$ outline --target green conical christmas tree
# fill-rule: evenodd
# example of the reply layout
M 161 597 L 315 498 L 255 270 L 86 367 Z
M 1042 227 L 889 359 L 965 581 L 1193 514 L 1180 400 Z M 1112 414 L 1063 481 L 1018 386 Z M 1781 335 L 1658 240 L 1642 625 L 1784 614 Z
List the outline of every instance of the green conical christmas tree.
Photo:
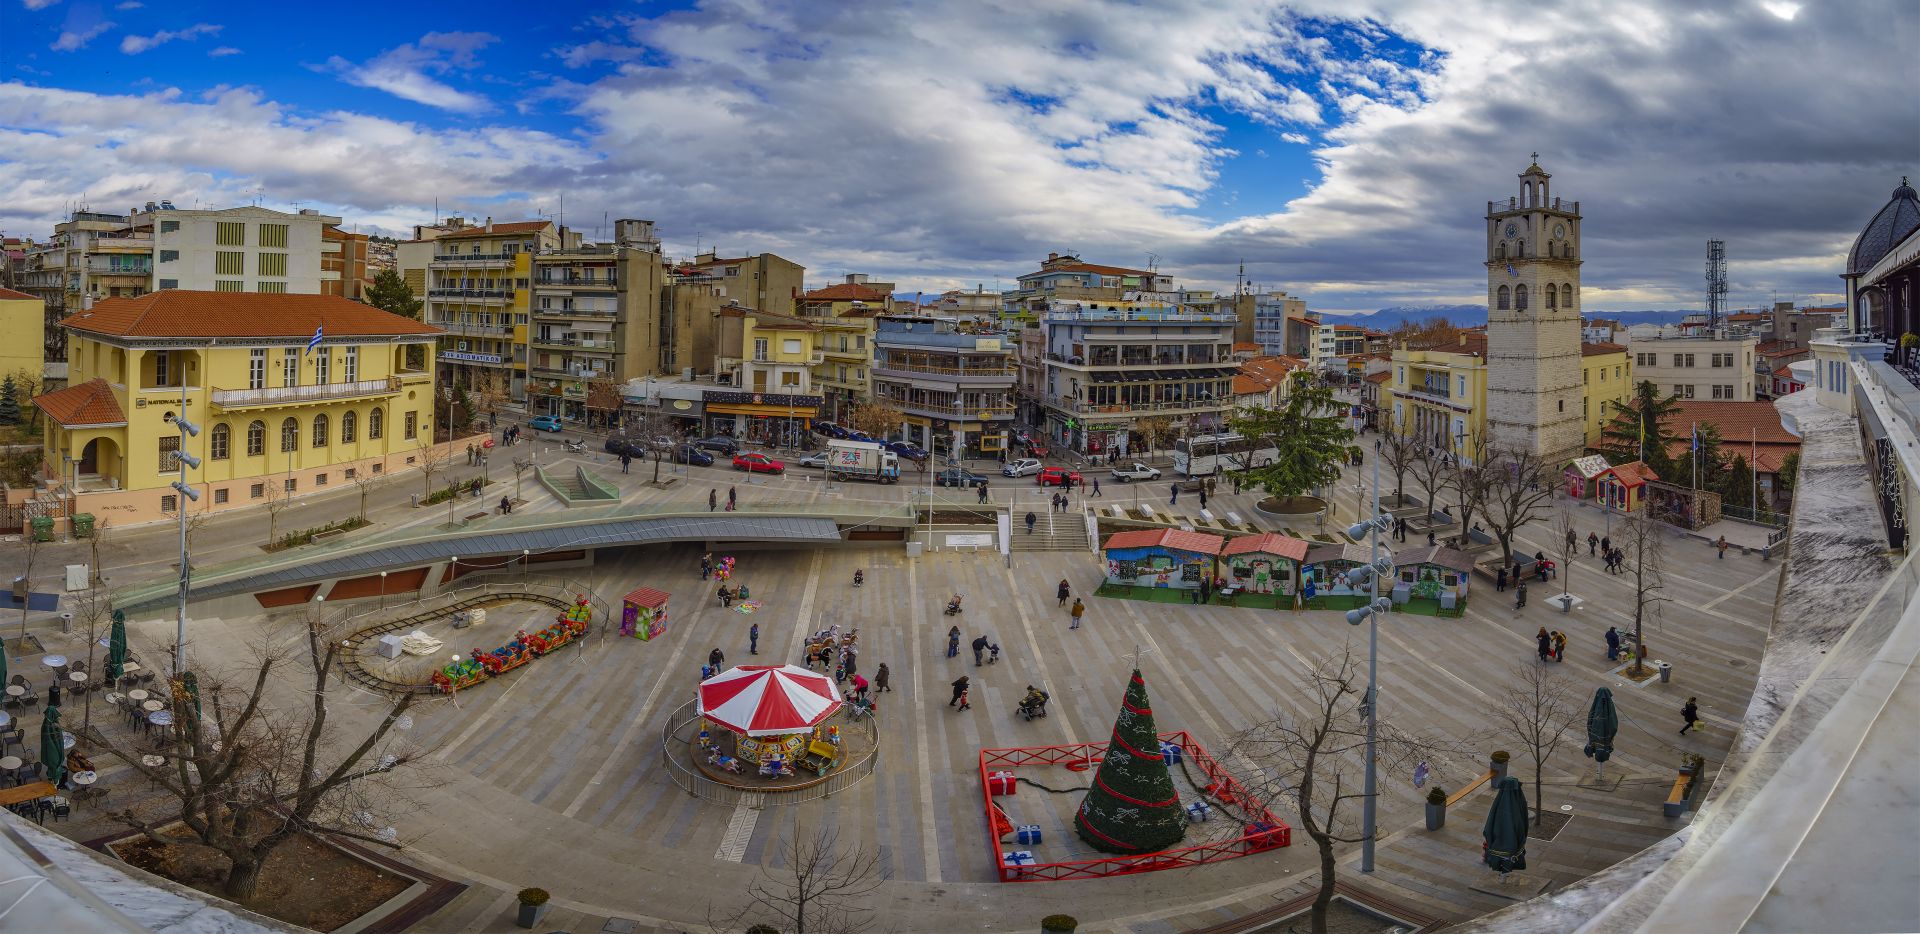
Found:
M 1149 853 L 1165 849 L 1183 837 L 1186 826 L 1179 798 L 1162 752 L 1141 672 L 1133 670 L 1105 757 L 1095 774 L 1093 786 L 1082 801 L 1075 818 L 1076 832 L 1091 846 L 1105 852 L 1125 854 Z

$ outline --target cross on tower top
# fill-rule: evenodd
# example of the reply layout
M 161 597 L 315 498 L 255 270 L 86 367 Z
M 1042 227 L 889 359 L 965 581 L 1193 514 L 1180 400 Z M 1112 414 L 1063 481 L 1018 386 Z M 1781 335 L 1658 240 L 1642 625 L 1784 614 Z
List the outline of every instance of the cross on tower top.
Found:
M 1535 152 L 1531 153 L 1531 161 L 1537 162 L 1539 154 L 1536 150 Z

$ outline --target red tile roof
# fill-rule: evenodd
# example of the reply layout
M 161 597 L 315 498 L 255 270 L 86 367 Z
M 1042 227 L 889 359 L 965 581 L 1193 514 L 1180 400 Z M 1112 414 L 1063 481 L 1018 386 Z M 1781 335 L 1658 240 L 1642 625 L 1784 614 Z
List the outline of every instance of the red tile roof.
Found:
M 1784 365 L 1777 368 L 1773 371 L 1773 376 L 1791 377 L 1793 373 L 1791 366 Z
M 1136 276 L 1143 277 L 1152 276 L 1150 272 L 1122 267 L 1083 263 L 1061 263 L 1026 275 L 1020 278 L 1028 278 L 1060 272 L 1089 272 L 1101 275 L 1116 276 Z
M 1305 560 L 1309 546 L 1309 542 L 1278 533 L 1267 532 L 1259 534 L 1239 536 L 1231 539 L 1220 554 L 1229 555 L 1253 553 L 1271 554 L 1297 561 Z
M 1392 375 L 1390 370 L 1383 370 L 1383 371 L 1365 376 L 1366 381 L 1376 383 L 1384 383 L 1390 380 Z
M 841 283 L 802 293 L 800 297 L 802 301 L 885 301 L 891 298 L 890 293 L 864 285 L 853 283 Z
M 1729 315 L 1727 320 L 1730 322 L 1750 322 L 1767 320 L 1770 314 L 1762 312 L 1753 312 L 1751 313 L 1737 313 Z
M 1236 342 L 1232 344 L 1231 349 L 1234 352 L 1249 351 L 1257 353 L 1261 348 L 1260 344 L 1253 342 Z
M 34 397 L 32 402 L 54 421 L 67 428 L 125 425 L 128 418 L 113 394 L 111 386 L 102 378 L 96 378 L 80 384 Z
M 1626 345 L 1607 342 L 1598 342 L 1586 343 L 1582 342 L 1581 351 L 1583 356 L 1592 356 L 1626 352 Z
M 1108 538 L 1102 547 L 1107 550 L 1160 546 L 1166 548 L 1210 555 L 1219 555 L 1226 541 L 1221 536 L 1175 529 L 1140 529 L 1116 533 Z
M 1801 439 L 1784 428 L 1779 411 L 1772 402 L 1757 401 L 1753 402 L 1682 400 L 1675 403 L 1675 412 L 1664 424 L 1665 429 L 1685 443 L 1691 425 L 1715 426 L 1724 444 L 1744 443 L 1752 437 L 1763 443 L 1799 444 Z
M 1763 356 L 1792 356 L 1810 353 L 1810 348 L 1795 346 L 1792 341 L 1782 340 L 1765 342 L 1755 346 L 1756 353 Z
M 61 325 L 67 329 L 105 335 L 141 338 L 309 338 L 320 327 L 327 337 L 384 337 L 440 334 L 437 327 L 338 296 L 321 295 L 165 290 L 134 298 L 109 298 L 62 320 Z
M 1238 395 L 1247 395 L 1264 392 L 1281 383 L 1294 371 L 1304 369 L 1308 366 L 1307 362 L 1297 357 L 1285 355 L 1271 355 L 1252 358 L 1242 363 L 1239 371 L 1234 377 L 1232 391 Z
M 552 221 L 498 222 L 492 225 L 490 230 L 486 224 L 440 235 L 436 240 L 443 240 L 469 238 L 477 238 L 535 232 L 545 229 Z
M 1603 474 L 1612 474 L 1629 486 L 1640 486 L 1649 481 L 1657 481 L 1658 477 L 1644 462 L 1635 461 L 1609 467 Z
M 37 297 L 26 293 L 4 288 L 0 288 L 0 300 L 41 300 Z

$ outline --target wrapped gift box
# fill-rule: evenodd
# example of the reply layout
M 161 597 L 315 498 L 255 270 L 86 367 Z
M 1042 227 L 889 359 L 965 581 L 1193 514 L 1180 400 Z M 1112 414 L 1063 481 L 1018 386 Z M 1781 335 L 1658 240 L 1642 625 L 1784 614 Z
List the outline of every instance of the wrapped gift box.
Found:
M 1189 804 L 1186 809 L 1188 817 L 1190 822 L 1204 822 L 1209 820 L 1211 807 L 1206 801 L 1196 801 Z
M 1007 795 L 1012 795 L 1016 793 L 1017 786 L 1013 774 L 1007 770 L 991 773 L 988 777 L 989 794 L 994 796 Z
M 1007 852 L 1002 854 L 1004 868 L 1014 870 L 1016 874 L 1028 867 L 1035 864 L 1036 860 L 1032 852 L 1025 850 L 1018 850 Z
M 1177 765 L 1182 762 L 1183 752 L 1181 747 L 1175 744 L 1162 742 L 1160 746 L 1160 751 L 1164 761 L 1169 766 Z
M 1017 828 L 1016 835 L 1016 841 L 1019 845 L 1028 846 L 1037 845 L 1042 842 L 1042 832 L 1039 825 L 1022 825 Z

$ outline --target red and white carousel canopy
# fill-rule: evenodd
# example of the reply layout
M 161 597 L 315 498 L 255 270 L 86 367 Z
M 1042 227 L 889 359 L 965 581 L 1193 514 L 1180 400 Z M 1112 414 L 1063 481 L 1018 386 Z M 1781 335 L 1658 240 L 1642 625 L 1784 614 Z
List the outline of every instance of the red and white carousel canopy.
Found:
M 841 706 L 842 699 L 834 681 L 829 677 L 795 665 L 736 667 L 711 678 L 699 685 L 698 698 L 701 715 L 714 723 L 749 736 L 783 735 L 805 731 L 828 718 Z

